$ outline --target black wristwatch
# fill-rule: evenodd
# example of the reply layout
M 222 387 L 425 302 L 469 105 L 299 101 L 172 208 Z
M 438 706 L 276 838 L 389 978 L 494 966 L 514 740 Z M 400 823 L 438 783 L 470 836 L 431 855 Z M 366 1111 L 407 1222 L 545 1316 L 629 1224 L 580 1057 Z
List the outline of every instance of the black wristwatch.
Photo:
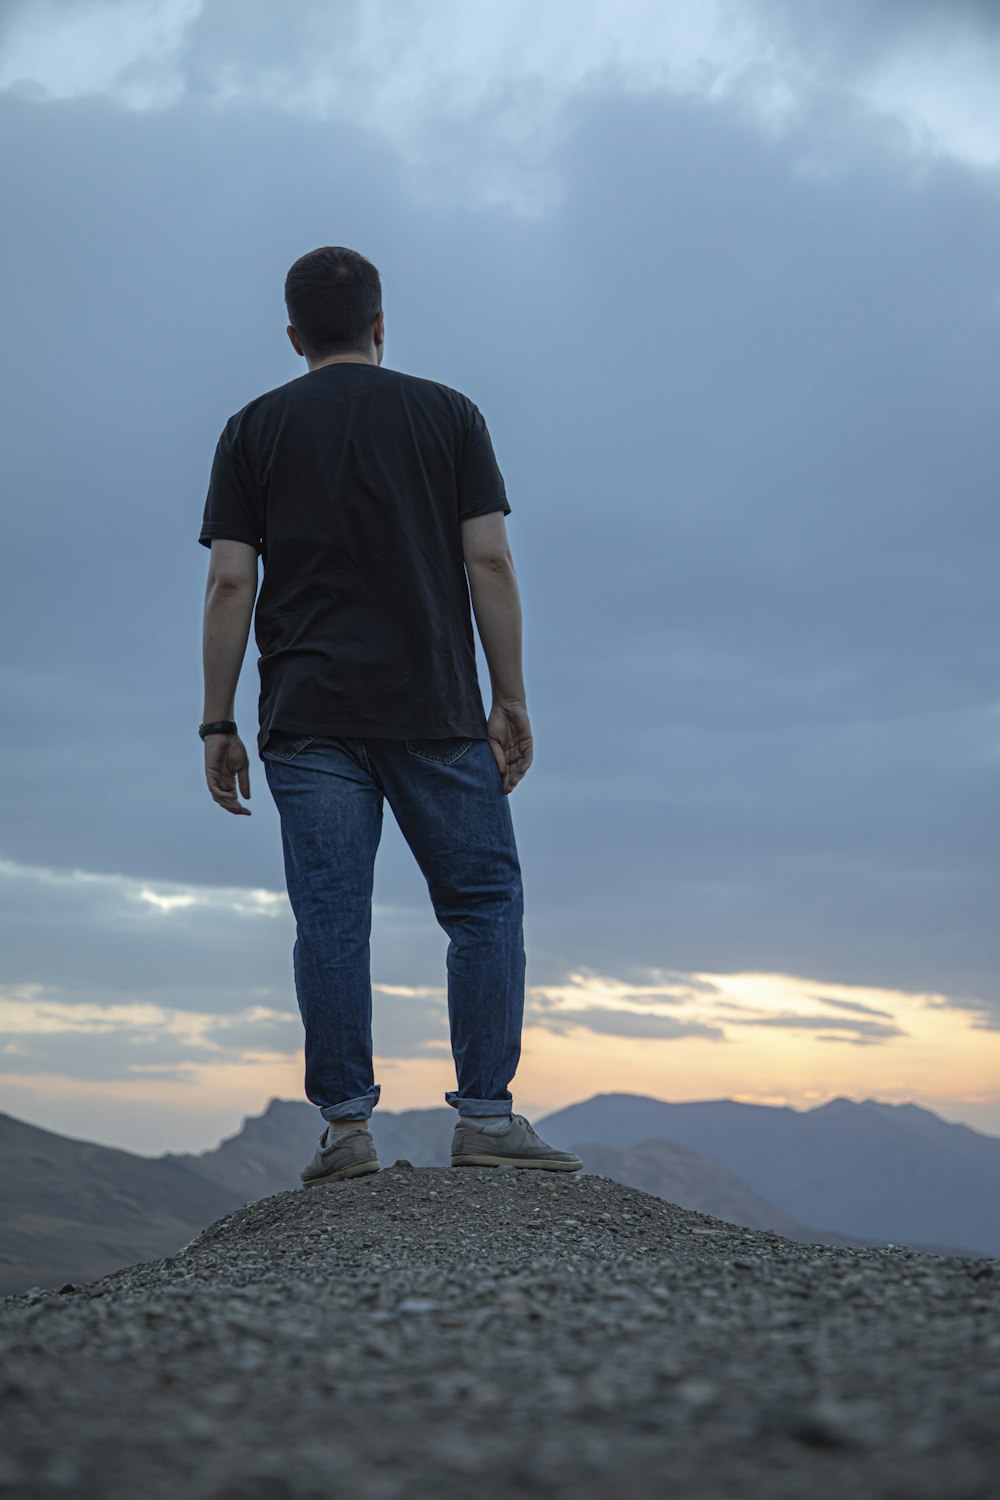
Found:
M 203 742 L 209 734 L 236 734 L 237 726 L 234 720 L 226 720 L 199 724 L 198 732 Z

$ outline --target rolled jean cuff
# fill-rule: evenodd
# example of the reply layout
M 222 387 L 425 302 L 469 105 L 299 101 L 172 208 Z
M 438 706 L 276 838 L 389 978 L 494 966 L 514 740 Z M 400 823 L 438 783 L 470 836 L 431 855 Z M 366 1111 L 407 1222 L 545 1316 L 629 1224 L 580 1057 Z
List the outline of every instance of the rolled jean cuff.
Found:
M 512 1111 L 512 1097 L 505 1100 L 485 1100 L 462 1098 L 457 1091 L 447 1091 L 444 1096 L 446 1103 L 457 1109 L 462 1117 L 493 1117 L 510 1115 Z
M 319 1110 L 323 1118 L 328 1121 L 341 1120 L 347 1118 L 360 1118 L 369 1119 L 380 1096 L 380 1084 L 374 1084 L 365 1095 L 333 1105 L 323 1106 Z

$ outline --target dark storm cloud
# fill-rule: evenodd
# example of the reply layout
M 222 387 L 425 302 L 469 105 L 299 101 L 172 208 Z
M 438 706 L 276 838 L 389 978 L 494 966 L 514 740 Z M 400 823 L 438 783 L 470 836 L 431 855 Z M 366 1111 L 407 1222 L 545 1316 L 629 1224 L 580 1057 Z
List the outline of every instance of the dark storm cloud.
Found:
M 0 102 L 9 219 L 5 238 L 8 545 L 6 704 L 6 858 L 154 879 L 282 888 L 281 845 L 260 762 L 252 755 L 253 819 L 230 819 L 210 802 L 200 776 L 200 615 L 207 555 L 196 542 L 212 450 L 225 419 L 255 394 L 303 372 L 285 341 L 281 281 L 295 255 L 321 242 L 353 243 L 381 267 L 389 364 L 466 389 L 485 410 L 512 502 L 507 525 L 524 598 L 526 679 L 537 739 L 535 765 L 511 802 L 525 873 L 530 985 L 557 981 L 580 963 L 617 975 L 634 962 L 716 972 L 751 969 L 997 1000 L 994 862 L 996 646 L 993 619 L 1000 213 L 994 178 L 945 161 L 914 165 L 890 128 L 834 94 L 819 92 L 798 128 L 760 135 L 722 105 L 603 93 L 575 100 L 547 166 L 558 190 L 541 218 L 435 196 L 362 126 L 317 122 L 243 103 L 218 113 L 196 104 L 145 116 L 104 103 Z M 375 898 L 407 916 L 406 941 L 373 932 L 373 976 L 386 983 L 443 983 L 443 945 L 420 877 L 387 811 Z M 256 729 L 256 653 L 251 640 L 236 712 L 249 743 Z M 229 927 L 172 963 L 225 968 Z M 106 966 L 135 974 L 141 951 L 113 932 Z M 265 963 L 268 985 L 290 982 L 285 940 Z M 472 127 L 462 136 L 466 165 L 497 150 Z

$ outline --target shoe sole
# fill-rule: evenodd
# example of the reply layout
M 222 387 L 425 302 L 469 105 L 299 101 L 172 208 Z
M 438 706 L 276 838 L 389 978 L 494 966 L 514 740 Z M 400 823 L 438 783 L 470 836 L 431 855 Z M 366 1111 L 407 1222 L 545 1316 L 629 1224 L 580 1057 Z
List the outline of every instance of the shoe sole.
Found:
M 509 1156 L 495 1156 L 471 1153 L 450 1159 L 452 1166 L 472 1165 L 483 1166 L 513 1166 L 517 1168 L 540 1169 L 564 1171 L 576 1171 L 582 1169 L 582 1162 L 568 1162 L 531 1158 L 520 1158 Z
M 322 1176 L 303 1178 L 302 1182 L 304 1187 L 314 1186 L 380 1171 L 380 1164 L 376 1161 L 369 1162 L 357 1163 Z

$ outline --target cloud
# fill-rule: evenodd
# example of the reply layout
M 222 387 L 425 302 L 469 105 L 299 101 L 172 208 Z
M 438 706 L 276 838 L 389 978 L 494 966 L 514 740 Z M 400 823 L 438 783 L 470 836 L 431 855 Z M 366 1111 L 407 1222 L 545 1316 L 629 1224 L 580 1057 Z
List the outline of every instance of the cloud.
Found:
M 746 1017 L 735 1023 L 741 1026 L 769 1027 L 799 1031 L 807 1030 L 824 1031 L 828 1033 L 822 1040 L 838 1039 L 835 1027 L 855 1040 L 885 1040 L 906 1034 L 904 1028 L 889 1022 L 844 1019 L 840 1020 L 824 1015 L 809 1016 L 805 1015 L 776 1014 L 769 1016 Z
M 905 69 L 912 104 L 937 53 L 975 98 L 979 63 L 965 60 L 974 10 L 959 10 L 945 40 L 932 7 L 844 9 L 803 32 L 761 2 L 734 31 L 725 7 L 622 6 L 526 13 L 520 6 L 397 8 L 305 5 L 287 25 L 270 6 L 195 5 L 6 7 L 1 37 L 8 221 L 2 270 L 18 291 L 5 324 L 10 577 L 2 600 L 9 651 L 0 682 L 14 732 L 4 741 L 3 952 L 7 986 L 39 985 L 49 1006 L 108 1008 L 108 1029 L 4 1033 L 14 1049 L 81 1046 L 80 1069 L 183 1068 L 194 1047 L 243 1057 L 296 1027 L 279 823 L 254 748 L 258 685 L 251 641 L 236 711 L 251 753 L 252 819 L 231 819 L 208 799 L 197 737 L 204 552 L 196 543 L 211 453 L 224 419 L 253 396 L 301 373 L 283 337 L 282 276 L 304 247 L 357 243 L 383 270 L 391 365 L 469 390 L 486 412 L 514 508 L 507 525 L 521 582 L 536 761 L 511 802 L 526 885 L 531 1025 L 574 1044 L 609 1036 L 745 1043 L 754 1014 L 779 1048 L 791 1024 L 774 994 L 739 1002 L 698 975 L 805 974 L 816 1002 L 802 1031 L 900 1051 L 909 1022 L 856 992 L 934 994 L 955 1026 L 998 1027 L 993 894 L 997 700 L 993 621 L 1000 210 L 987 151 L 912 139 L 902 113 L 877 98 Z M 388 806 L 377 872 L 372 950 L 378 1051 L 421 1061 L 446 1047 L 444 945 L 421 874 Z M 189 1039 L 178 1015 L 231 1020 Z M 290 1018 L 282 1027 L 248 1017 L 254 1006 Z M 128 1018 L 151 1004 L 156 1024 Z
M 171 1078 L 195 1080 L 205 1065 L 256 1065 L 262 1062 L 298 1062 L 302 1055 L 303 1030 L 295 1004 L 279 994 L 259 991 L 257 1000 L 229 1013 L 174 1007 L 138 996 L 134 1000 L 103 1003 L 80 993 L 40 984 L 0 988 L 0 1074 L 31 1076 L 61 1074 L 78 1079 L 105 1080 L 126 1078 L 138 1073 L 166 1070 Z M 382 1059 L 414 1058 L 448 1048 L 445 1006 L 440 995 L 433 1000 L 382 994 L 375 985 L 375 1053 Z M 205 994 L 201 1002 L 209 1007 L 214 997 Z
M 201 9 L 200 0 L 56 0 L 15 0 L 5 7 L 0 40 L 0 77 L 2 85 L 30 98 L 74 98 L 93 93 L 117 95 L 133 106 L 174 103 L 183 92 L 183 82 L 174 69 L 183 37 Z
M 85 1001 L 74 1002 L 46 994 L 44 986 L 32 986 L 33 994 L 0 993 L 0 1073 L 28 1076 L 56 1073 L 93 1080 L 109 1080 L 150 1073 L 177 1080 L 196 1076 L 199 1065 L 210 1062 L 232 1065 L 259 1061 L 262 1056 L 281 1059 L 294 1057 L 300 1046 L 299 1017 L 254 1004 L 233 1016 L 176 1009 L 147 1002 L 102 1005 Z
M 987 393 L 997 381 L 996 199 L 974 174 L 940 163 L 915 181 L 861 111 L 821 110 L 782 141 L 762 138 L 713 105 L 601 93 L 574 103 L 552 164 L 566 186 L 544 225 L 458 204 L 427 211 L 385 149 L 360 126 L 345 134 L 259 109 L 208 116 L 201 107 L 129 117 L 99 102 L 4 106 L 21 149 L 11 169 L 11 219 L 23 296 L 8 329 L 19 358 L 7 459 L 13 491 L 32 498 L 12 518 L 19 563 L 4 604 L 11 624 L 33 621 L 4 679 L 5 700 L 34 735 L 7 745 L 10 858 L 201 884 L 283 888 L 279 833 L 260 763 L 251 768 L 253 819 L 231 820 L 207 799 L 195 730 L 203 558 L 194 541 L 214 437 L 230 410 L 298 370 L 281 344 L 280 277 L 302 245 L 329 238 L 331 205 L 343 206 L 343 237 L 379 247 L 396 334 L 392 362 L 475 391 L 487 412 L 517 512 L 508 522 L 521 579 L 538 754 L 514 800 L 540 981 L 583 961 L 609 968 L 670 953 L 681 968 L 776 968 L 995 999 L 983 810 L 992 794 L 996 683 L 988 615 L 995 436 Z M 428 896 L 389 811 L 377 875 L 384 907 L 406 911 L 420 969 L 393 938 L 389 982 L 439 978 L 440 938 L 425 929 Z M 33 439 L 61 394 L 55 349 L 71 329 L 75 384 L 58 445 Z M 104 331 L 124 316 L 157 354 L 125 363 Z M 236 715 L 252 738 L 257 690 L 250 646 Z M 838 176 L 797 175 L 794 162 L 839 152 Z M 287 960 L 271 945 L 265 963 L 276 984 Z M 632 324 L 619 287 L 635 288 Z M 67 234 L 74 257 L 52 257 Z
M 365 121 L 421 178 L 422 191 L 432 196 L 458 182 L 484 204 L 502 202 L 512 211 L 544 216 L 560 181 L 547 168 L 547 154 L 565 131 L 564 112 L 578 98 L 599 89 L 634 97 L 695 98 L 744 113 L 746 119 L 776 133 L 802 121 L 818 95 L 836 90 L 901 123 L 914 150 L 946 150 L 974 160 L 1000 160 L 1000 108 L 990 84 L 996 67 L 998 27 L 989 6 L 968 1 L 873 7 L 851 0 L 836 7 L 779 0 L 680 0 L 668 7 L 649 0 L 553 0 L 541 10 L 530 0 L 482 0 L 474 9 L 456 0 L 403 9 L 388 0 L 345 0 L 334 8 L 320 0 L 302 0 L 292 17 L 261 0 L 13 1 L 0 34 L 0 88 L 29 101 L 108 97 L 139 113 L 201 104 L 214 111 L 254 105 L 316 123 Z M 449 148 L 446 134 L 458 130 L 479 139 L 478 161 L 471 172 L 469 150 Z
M 992 0 L 888 0 L 875 7 L 866 0 L 842 0 L 834 7 L 817 0 L 753 0 L 753 10 L 759 26 L 800 59 L 813 58 L 826 68 L 866 73 L 902 52 L 917 52 L 938 47 L 945 41 L 972 39 L 985 46 L 1000 40 L 1000 17 Z
M 1000 14 L 992 0 L 890 0 L 874 7 L 865 0 L 843 0 L 834 7 L 819 0 L 753 0 L 759 38 L 766 37 L 783 62 L 785 74 L 798 77 L 800 93 L 834 86 L 864 101 L 867 108 L 901 124 L 912 150 L 922 154 L 946 153 L 982 165 L 995 166 L 1000 160 L 1000 99 L 994 84 L 1000 59 Z
M 526 1018 L 530 1025 L 561 1033 L 582 1027 L 597 1033 L 674 1040 L 689 1036 L 738 1043 L 745 1028 L 762 1027 L 794 1033 L 825 1033 L 818 1040 L 837 1038 L 876 1042 L 909 1035 L 908 1029 L 898 1023 L 894 1009 L 847 998 L 815 995 L 776 976 L 727 984 L 697 976 L 673 976 L 670 984 L 633 984 L 621 978 L 589 969 L 571 971 L 564 984 L 539 986 L 531 992 Z M 908 1009 L 911 1003 L 897 998 L 896 1010 Z M 830 1015 L 831 1006 L 843 1014 Z
M 879 1017 L 886 1019 L 890 1019 L 890 1012 L 885 1009 L 851 1001 L 820 995 L 812 997 L 821 1005 L 838 1009 L 846 1012 Z
M 669 1016 L 618 1007 L 613 1008 L 595 1007 L 575 1009 L 561 1007 L 555 1011 L 536 1008 L 532 1017 L 535 1024 L 557 1033 L 570 1032 L 579 1026 L 596 1033 L 636 1038 L 677 1040 L 686 1037 L 701 1037 L 721 1041 L 726 1040 L 722 1028 L 691 1021 L 681 1021 Z
M 217 1010 L 242 1004 L 246 987 L 288 987 L 294 924 L 285 892 L 258 888 L 200 885 L 135 876 L 25 864 L 0 859 L 0 946 L 5 954 L 3 979 L 12 984 L 32 983 L 43 971 L 45 982 L 70 988 L 84 999 L 126 991 L 175 997 L 178 1005 L 199 1008 L 206 992 L 215 992 Z
M 80 870 L 61 870 L 1 860 L 0 869 L 0 950 L 5 955 L 0 987 L 0 1073 L 72 1072 L 82 1077 L 115 1078 L 161 1062 L 193 1067 L 217 1060 L 234 1063 L 259 1060 L 260 1054 L 300 1055 L 303 1037 L 292 975 L 293 920 L 286 893 L 258 888 L 201 886 Z M 416 1056 L 448 1036 L 444 973 L 439 984 L 378 983 L 382 959 L 375 958 L 375 1037 L 379 1054 L 387 1058 Z M 381 927 L 379 953 L 392 973 L 395 949 L 412 954 L 412 914 L 375 904 L 375 919 Z
M 878 1044 L 878 1038 L 862 1036 L 842 1036 L 830 1034 L 818 1034 L 814 1040 L 825 1043 L 830 1042 L 860 1047 L 870 1047 Z

